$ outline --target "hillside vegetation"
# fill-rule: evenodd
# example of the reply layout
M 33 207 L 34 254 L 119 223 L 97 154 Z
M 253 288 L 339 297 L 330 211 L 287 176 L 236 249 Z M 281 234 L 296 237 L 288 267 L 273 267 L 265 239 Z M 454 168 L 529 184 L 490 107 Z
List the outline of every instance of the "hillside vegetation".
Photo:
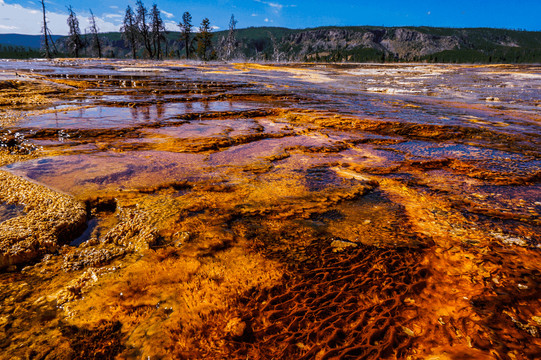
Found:
M 270 27 L 263 27 L 240 29 L 236 31 L 236 52 L 233 57 L 239 60 L 270 61 L 348 62 L 390 62 L 413 61 L 467 63 L 541 63 L 541 32 L 522 31 L 485 28 L 471 28 L 465 29 L 421 27 L 364 27 L 322 27 L 310 29 L 293 29 Z M 101 35 L 104 45 L 104 57 L 126 58 L 130 56 L 129 49 L 122 39 L 120 33 L 106 33 Z M 179 32 L 168 32 L 166 44 L 164 48 L 165 57 L 174 58 L 182 58 L 185 53 Z M 214 32 L 213 45 L 217 59 L 223 59 L 226 31 Z M 67 53 L 66 38 L 57 39 L 57 46 L 60 53 Z M 0 57 L 25 57 L 23 56 L 10 56 L 9 52 L 0 52 Z M 142 58 L 146 56 L 142 48 L 136 56 Z M 82 56 L 93 56 L 89 48 L 84 52 Z M 31 46 L 30 42 L 14 45 Z M 0 35 L 0 44 L 5 43 L 2 35 Z M 28 52 L 30 57 L 35 56 L 33 52 Z

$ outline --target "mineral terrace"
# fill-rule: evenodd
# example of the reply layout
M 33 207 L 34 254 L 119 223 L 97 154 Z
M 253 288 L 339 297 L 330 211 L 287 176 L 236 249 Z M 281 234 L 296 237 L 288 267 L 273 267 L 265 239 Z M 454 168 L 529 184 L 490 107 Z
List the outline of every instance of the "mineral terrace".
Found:
M 0 61 L 0 359 L 541 359 L 541 68 L 537 66 L 487 66 L 404 64 L 382 65 L 279 65 L 87 60 Z

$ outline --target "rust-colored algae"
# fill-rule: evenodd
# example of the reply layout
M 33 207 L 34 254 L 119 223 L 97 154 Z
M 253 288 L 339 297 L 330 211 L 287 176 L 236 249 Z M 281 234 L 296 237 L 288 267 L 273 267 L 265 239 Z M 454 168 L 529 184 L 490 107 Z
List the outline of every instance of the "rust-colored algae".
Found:
M 9 64 L 0 85 L 0 358 L 105 359 L 523 359 L 541 358 L 540 158 L 537 66 L 374 65 L 340 66 L 233 64 L 184 64 L 176 62 L 65 60 L 33 65 L 32 72 L 18 70 L 19 63 Z M 64 69 L 55 74 L 49 67 Z
M 86 219 L 86 212 L 83 205 L 66 195 L 59 194 L 43 186 L 37 185 L 8 173 L 0 170 L 0 202 L 24 205 L 25 214 L 14 218 L 3 221 L 0 225 L 0 268 L 6 268 L 30 262 L 45 254 L 54 252 L 67 239 L 81 230 Z
M 8 106 L 27 105 L 39 105 L 51 102 L 50 96 L 59 94 L 66 91 L 64 88 L 60 88 L 49 83 L 45 84 L 38 80 L 30 81 L 26 79 L 19 79 L 15 80 L 5 80 L 0 83 L 0 107 L 4 108 Z

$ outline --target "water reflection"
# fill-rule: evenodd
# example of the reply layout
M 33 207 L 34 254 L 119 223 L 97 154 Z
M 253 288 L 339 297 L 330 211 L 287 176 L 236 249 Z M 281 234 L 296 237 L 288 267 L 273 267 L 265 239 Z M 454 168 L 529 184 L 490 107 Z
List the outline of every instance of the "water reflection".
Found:
M 234 111 L 256 108 L 262 104 L 248 102 L 244 103 L 237 103 L 221 101 L 213 102 L 209 101 L 204 102 L 168 103 L 163 103 L 159 102 L 151 105 L 138 105 L 134 103 L 126 107 L 101 106 L 89 107 L 79 107 L 73 110 L 66 108 L 62 108 L 52 107 L 53 111 L 38 115 L 30 115 L 26 117 L 19 123 L 19 127 L 49 128 L 79 129 L 106 128 L 113 128 L 137 125 L 163 121 L 171 117 L 178 116 L 193 112 Z

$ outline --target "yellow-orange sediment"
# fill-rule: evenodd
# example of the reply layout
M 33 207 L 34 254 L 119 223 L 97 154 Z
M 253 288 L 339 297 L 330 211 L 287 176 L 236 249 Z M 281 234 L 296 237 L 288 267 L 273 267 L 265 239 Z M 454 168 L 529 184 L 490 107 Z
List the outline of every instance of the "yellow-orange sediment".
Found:
M 423 87 L 428 80 L 468 71 L 514 77 L 539 71 L 536 66 L 365 65 L 354 68 L 335 66 L 236 64 L 193 64 L 110 60 L 96 63 L 113 67 L 110 75 L 85 76 L 76 72 L 68 77 L 33 73 L 0 82 L 0 166 L 0 211 L 0 249 L 0 358 L 237 359 L 533 359 L 541 357 L 540 219 L 539 120 L 535 101 L 525 98 L 520 105 L 479 91 L 478 99 L 465 101 L 433 95 L 456 85 L 443 81 L 426 91 L 415 88 L 403 98 L 399 87 Z M 99 121 L 63 127 L 62 120 L 86 119 L 81 113 L 95 110 Z M 218 101 L 231 103 L 227 109 L 207 110 Z M 69 58 L 60 63 L 75 66 L 92 66 Z

